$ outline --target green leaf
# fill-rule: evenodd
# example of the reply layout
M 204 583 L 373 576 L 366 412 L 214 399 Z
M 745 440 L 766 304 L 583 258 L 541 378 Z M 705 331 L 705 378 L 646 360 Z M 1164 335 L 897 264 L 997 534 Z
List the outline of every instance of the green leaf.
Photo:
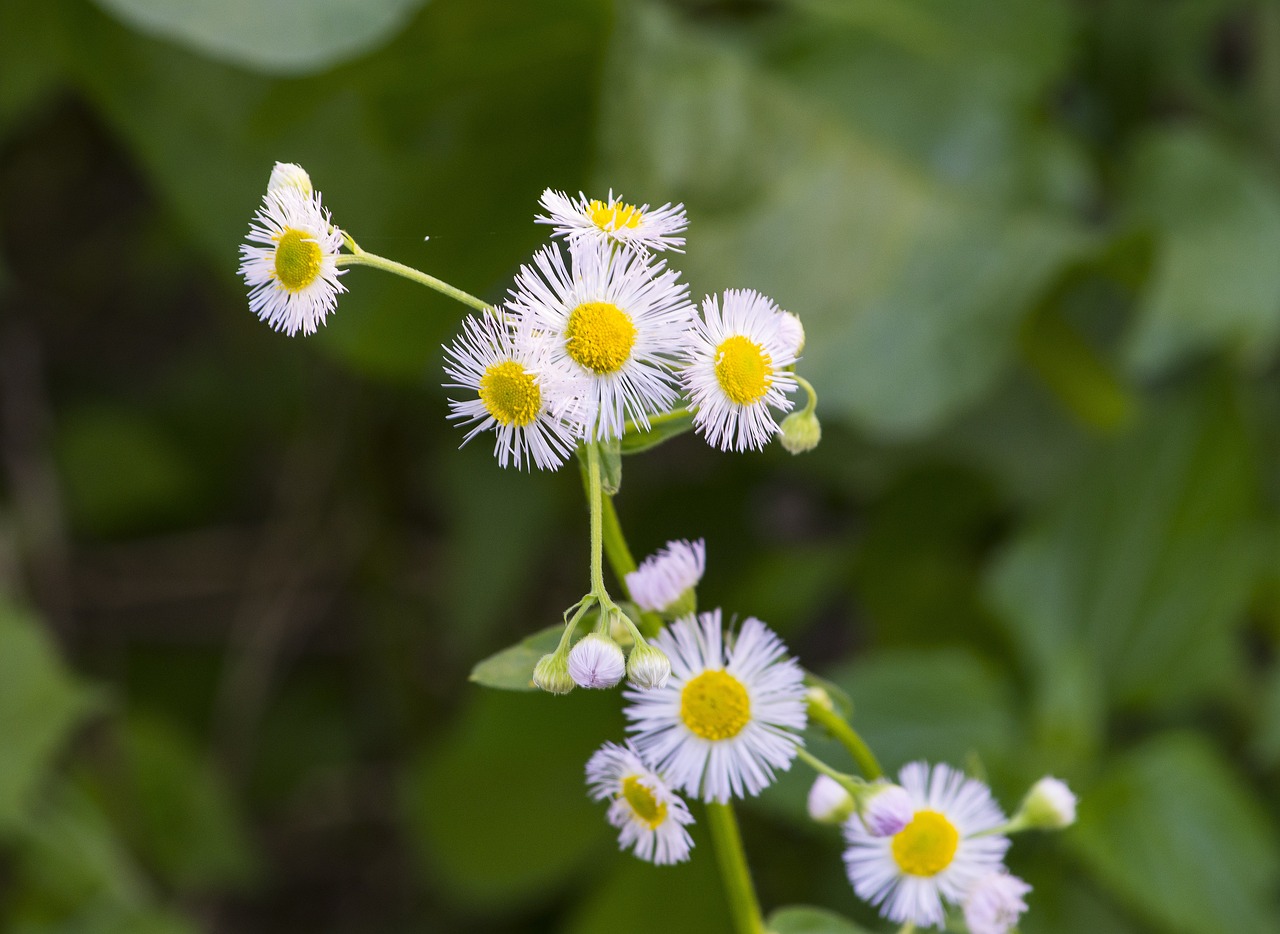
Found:
M 1275 245 L 1280 239 L 1280 188 L 1271 171 L 1215 137 L 1195 129 L 1154 132 L 1139 141 L 1128 168 L 1127 196 L 1134 219 L 1154 226 L 1159 236 L 1154 267 L 1129 344 L 1128 356 L 1135 369 L 1144 374 L 1156 373 L 1199 351 L 1222 347 L 1234 351 L 1247 362 L 1259 363 L 1274 352 L 1280 332 L 1280 264 L 1275 263 Z
M 1090 671 L 1107 697 L 1127 706 L 1181 702 L 1230 683 L 1237 661 L 1236 636 L 1259 564 L 1252 518 L 1257 496 L 1251 449 L 1235 402 L 1223 387 L 1213 382 L 1158 407 L 1129 436 L 1101 447 L 1077 481 L 1014 541 L 993 567 L 988 591 L 1040 687 L 1049 690 L 1062 671 Z
M 564 697 L 481 692 L 474 696 L 443 741 L 413 764 L 402 786 L 409 827 L 423 857 L 433 888 L 476 913 L 493 914 L 554 898 L 559 888 L 589 867 L 591 853 L 612 848 L 604 807 L 588 800 L 584 783 L 584 764 L 604 739 L 622 737 L 623 727 L 616 696 L 610 692 L 576 691 Z
M 536 690 L 532 682 L 532 674 L 538 660 L 555 649 L 564 631 L 564 624 L 550 626 L 531 635 L 516 644 L 498 652 L 475 665 L 468 679 L 485 687 L 514 691 L 529 691 Z
M 777 910 L 769 918 L 767 923 L 770 934 L 867 934 L 866 929 L 834 913 L 824 909 L 805 906 L 789 906 Z
M 1142 745 L 1113 764 L 1098 783 L 1081 796 L 1078 825 L 1065 838 L 1091 871 L 1097 882 L 1163 930 L 1197 934 L 1218 934 L 1223 931 L 1262 931 L 1275 929 L 1274 893 L 1280 880 L 1280 857 L 1271 822 L 1255 796 L 1212 747 L 1196 736 L 1167 734 Z
M 22 819 L 74 725 L 91 709 L 92 695 L 67 672 L 38 621 L 0 597 L 0 751 L 0 828 Z
M 620 443 L 621 453 L 625 455 L 637 454 L 651 449 L 666 441 L 690 431 L 693 425 L 693 414 L 685 411 L 659 421 L 655 420 L 648 431 L 629 429 L 622 437 Z
M 318 71 L 371 50 L 395 34 L 426 0 L 308 0 L 302 7 L 294 0 L 95 0 L 102 7 L 137 30 L 178 43 L 210 57 L 264 72 L 296 74 Z
M 622 453 L 619 439 L 615 438 L 600 443 L 601 467 L 601 479 L 603 491 L 607 496 L 614 496 L 619 492 L 622 480 Z

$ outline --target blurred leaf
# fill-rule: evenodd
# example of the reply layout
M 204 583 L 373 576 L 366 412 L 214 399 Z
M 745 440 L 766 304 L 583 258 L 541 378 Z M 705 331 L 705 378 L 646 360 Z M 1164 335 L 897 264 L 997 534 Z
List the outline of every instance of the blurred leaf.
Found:
M 1199 351 L 1227 347 L 1249 362 L 1260 362 L 1274 352 L 1280 331 L 1280 265 L 1275 262 L 1275 244 L 1280 241 L 1280 189 L 1270 171 L 1203 131 L 1185 129 L 1150 133 L 1137 144 L 1128 168 L 1127 197 L 1135 219 L 1154 225 L 1160 237 L 1152 276 L 1127 350 L 1133 366 L 1144 375 L 1158 372 Z
M 0 829 L 21 820 L 73 726 L 90 710 L 91 695 L 68 674 L 37 619 L 0 597 Z
M 1078 825 L 1064 837 L 1090 868 L 1097 882 L 1163 929 L 1182 934 L 1219 934 L 1223 931 L 1272 931 L 1276 920 L 1275 891 L 1280 878 L 1280 857 L 1272 827 L 1262 806 L 1212 747 L 1196 736 L 1167 734 L 1142 745 L 1113 764 L 1101 780 L 1081 797 Z
M 1053 682 L 1064 660 L 1079 654 L 1108 696 L 1123 704 L 1173 703 L 1226 683 L 1236 664 L 1235 628 L 1239 626 L 1259 560 L 1251 519 L 1257 492 L 1249 442 L 1230 392 L 1212 383 L 1151 413 L 1129 436 L 1104 447 L 1048 514 L 1025 530 L 994 565 L 989 590 L 1016 643 L 1043 686 Z
M 1251 744 L 1251 753 L 1256 761 L 1269 768 L 1275 769 L 1280 763 L 1280 666 L 1273 665 L 1267 673 L 1258 697 L 1255 699 L 1254 710 L 1257 720 L 1256 731 Z
M 601 138 L 611 186 L 623 185 L 640 200 L 685 200 L 691 213 L 693 237 L 683 264 L 696 293 L 731 285 L 761 288 L 804 319 L 808 337 L 802 371 L 816 386 L 827 411 L 856 417 L 881 433 L 925 433 L 990 390 L 1011 359 L 1019 319 L 1059 267 L 1087 242 L 1075 225 L 1039 211 L 1010 211 L 986 199 L 970 197 L 919 172 L 837 109 L 821 106 L 781 68 L 765 66 L 731 30 L 700 31 L 650 3 L 627 6 L 616 33 Z
M 588 800 L 584 783 L 584 763 L 605 738 L 621 738 L 623 730 L 615 693 L 579 691 L 564 697 L 483 692 L 476 694 L 442 743 L 413 764 L 402 789 L 410 826 L 441 892 L 477 913 L 498 913 L 523 903 L 545 901 L 586 864 L 587 858 L 612 833 L 605 821 L 603 808 Z
M 176 889 L 201 891 L 242 887 L 256 874 L 255 858 L 231 792 L 205 752 L 171 723 L 155 715 L 133 714 L 125 725 L 122 738 L 123 774 L 119 784 L 107 787 L 119 819 L 140 855 L 159 876 Z
M 828 910 L 804 906 L 790 906 L 779 909 L 770 916 L 767 922 L 771 934 L 866 934 L 866 929 Z
M 535 690 L 532 680 L 533 669 L 540 658 L 555 649 L 566 627 L 562 624 L 548 627 L 497 653 L 476 664 L 468 679 L 482 686 L 503 690 L 524 691 Z
M 317 71 L 368 52 L 397 32 L 425 0 L 290 0 L 94 0 L 120 20 L 142 32 L 179 43 L 211 57 L 260 71 L 293 74 Z
M 41 98 L 52 92 L 61 76 L 62 66 L 55 18 L 51 14 L 51 5 L 43 0 L 6 0 L 0 7 L 0 141 L 8 136 L 10 128 L 30 112 Z

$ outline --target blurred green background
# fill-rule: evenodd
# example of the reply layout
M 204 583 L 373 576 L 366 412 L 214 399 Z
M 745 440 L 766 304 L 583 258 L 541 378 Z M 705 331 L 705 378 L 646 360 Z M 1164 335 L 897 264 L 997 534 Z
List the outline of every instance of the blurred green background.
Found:
M 1035 885 L 1025 934 L 1280 931 L 1280 5 L 1229 0 L 638 0 L 96 0 L 0 0 L 0 930 L 16 932 L 727 932 L 707 841 L 688 865 L 660 871 L 623 855 L 582 785 L 582 763 L 602 740 L 621 738 L 620 696 L 496 694 L 466 681 L 473 663 L 555 619 L 585 589 L 586 519 L 576 472 L 529 476 L 498 470 L 483 439 L 459 452 L 460 433 L 445 423 L 439 345 L 454 333 L 461 309 L 412 284 L 356 268 L 329 327 L 306 341 L 273 334 L 248 311 L 236 253 L 275 160 L 300 162 L 361 244 L 496 301 L 546 232 L 531 222 L 544 186 L 688 205 L 689 253 L 676 258 L 696 296 L 733 286 L 762 289 L 804 319 L 810 339 L 801 372 L 817 385 L 826 438 L 814 454 L 721 455 L 690 435 L 628 462 L 618 508 L 638 555 L 678 536 L 708 539 L 703 604 L 768 620 L 806 664 L 850 691 L 857 724 L 891 768 L 921 756 L 984 773 L 1007 808 L 1043 772 L 1066 777 L 1082 795 L 1079 825 L 1063 835 L 1019 839 L 1009 864 Z M 842 878 L 837 835 L 802 818 L 808 776 L 797 769 L 741 813 L 765 905 L 815 902 L 876 927 Z

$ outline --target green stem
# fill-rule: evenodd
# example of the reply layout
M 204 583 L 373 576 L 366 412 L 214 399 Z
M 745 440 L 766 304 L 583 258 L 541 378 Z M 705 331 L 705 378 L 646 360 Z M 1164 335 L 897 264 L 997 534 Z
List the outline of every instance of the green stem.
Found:
M 751 877 L 736 818 L 731 803 L 706 803 L 707 822 L 730 909 L 731 917 L 736 934 L 765 934 L 760 906 Z
M 812 414 L 816 407 L 817 401 L 817 395 L 812 385 L 805 379 L 796 374 L 795 378 L 799 386 L 805 390 L 808 400 L 802 412 L 803 413 Z
M 482 312 L 489 311 L 491 306 L 474 296 L 439 279 L 414 268 L 360 249 L 353 240 L 347 238 L 348 245 L 353 248 L 353 253 L 340 255 L 335 262 L 339 266 L 364 265 L 396 274 L 426 286 L 444 295 Z
M 862 738 L 841 716 L 817 702 L 811 701 L 808 705 L 809 718 L 821 726 L 845 747 L 866 779 L 875 779 L 883 776 L 883 771 L 875 756 Z
M 603 562 L 603 501 L 604 497 L 601 478 L 601 457 L 598 443 L 587 443 L 588 479 L 588 495 L 590 515 L 590 577 L 592 594 L 600 600 L 602 611 L 612 604 L 604 585 L 602 568 Z
M 629 420 L 624 423 L 624 434 L 642 434 L 656 430 L 669 423 L 675 423 L 687 418 L 689 414 L 687 407 L 680 406 L 671 410 L 648 418 L 649 429 L 634 421 Z
M 612 497 L 607 495 L 603 499 L 603 517 L 604 549 L 612 570 L 628 599 L 632 596 L 626 584 L 626 575 L 637 570 L 637 564 L 626 541 Z M 656 613 L 641 611 L 641 631 L 646 638 L 651 638 L 659 634 L 663 627 L 662 618 Z
M 866 793 L 866 783 L 859 779 L 836 770 L 801 747 L 797 749 L 798 757 L 816 771 L 833 779 L 848 791 L 856 798 Z

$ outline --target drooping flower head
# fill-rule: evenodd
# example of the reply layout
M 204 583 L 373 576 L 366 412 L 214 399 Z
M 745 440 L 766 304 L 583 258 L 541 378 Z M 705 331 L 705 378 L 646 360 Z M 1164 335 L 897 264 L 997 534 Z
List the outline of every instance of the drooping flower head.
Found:
M 722 802 L 757 794 L 774 781 L 774 771 L 790 769 L 807 720 L 802 669 L 787 654 L 782 641 L 758 619 L 748 618 L 734 637 L 726 638 L 719 609 L 675 621 L 654 642 L 671 658 L 672 674 L 664 687 L 647 691 L 626 690 L 628 728 L 643 759 L 679 788 L 706 801 Z
M 558 245 L 552 243 L 535 254 L 533 265 L 522 266 L 507 307 L 535 332 L 549 337 L 551 363 L 567 367 L 578 378 L 585 411 L 592 414 L 581 432 L 589 441 L 619 437 L 628 418 L 648 428 L 648 416 L 670 409 L 677 396 L 671 367 L 693 314 L 686 287 L 662 262 L 652 265 L 635 253 L 613 250 L 605 243 L 579 241 L 571 243 L 569 265 Z
M 685 827 L 694 822 L 686 804 L 659 775 L 646 767 L 629 741 L 625 746 L 607 742 L 587 761 L 586 774 L 592 800 L 610 800 L 607 818 L 610 824 L 620 830 L 619 845 L 621 849 L 631 848 L 635 856 L 658 865 L 674 864 L 686 860 L 693 843 Z
M 700 581 L 705 570 L 705 539 L 694 542 L 677 540 L 668 542 L 664 548 L 644 560 L 636 570 L 626 575 L 626 584 L 633 601 L 645 611 L 680 615 L 671 611 L 675 607 L 691 613 L 693 606 L 683 607 L 689 600 L 690 592 Z
M 306 195 L 295 185 L 282 185 L 268 191 L 251 224 L 246 243 L 240 246 L 240 272 L 249 290 L 250 309 L 274 329 L 292 336 L 300 331 L 305 335 L 312 334 L 336 306 L 337 295 L 345 290 L 338 278 L 346 271 L 338 268 L 336 262 L 343 242 L 341 232 L 331 225 L 329 212 L 322 207 L 319 191 Z
M 943 901 L 960 905 L 981 877 L 1000 868 L 1009 844 L 1008 838 L 989 832 L 1005 824 L 1005 818 L 985 785 L 942 763 L 930 769 L 923 761 L 906 765 L 899 773 L 899 784 L 911 797 L 915 808 L 910 823 L 891 836 L 874 836 L 858 817 L 845 824 L 847 848 L 844 855 L 847 873 L 856 893 L 879 908 L 882 915 L 897 923 L 911 922 L 920 927 L 940 926 L 944 919 Z
M 854 812 L 855 802 L 852 796 L 843 786 L 827 775 L 819 774 L 811 786 L 807 799 L 807 810 L 810 818 L 818 823 L 839 825 L 844 823 Z
M 724 450 L 762 449 L 779 429 L 773 411 L 787 412 L 793 405 L 786 395 L 797 387 L 794 375 L 786 369 L 795 362 L 794 338 L 785 328 L 783 314 L 772 301 L 754 290 L 725 290 L 723 305 L 717 296 L 707 296 L 702 303 L 702 317 L 695 319 L 686 350 L 686 363 L 681 372 L 681 381 L 690 398 L 696 430 L 711 444 Z
M 568 671 L 574 683 L 583 688 L 601 689 L 614 687 L 621 681 L 626 671 L 626 659 L 621 649 L 613 639 L 601 633 L 591 632 L 579 640 L 573 647 L 568 656 Z
M 465 317 L 462 330 L 451 346 L 445 347 L 445 371 L 450 380 L 445 387 L 467 391 L 465 398 L 449 400 L 450 418 L 469 428 L 464 444 L 483 431 L 495 431 L 495 455 L 501 467 L 512 465 L 521 470 L 532 463 L 541 469 L 557 469 L 575 446 L 572 429 L 563 417 L 571 405 L 572 379 L 548 360 L 546 347 L 527 333 L 521 333 L 495 314 Z
M 610 191 L 606 200 L 589 199 L 581 192 L 576 200 L 562 192 L 547 188 L 541 197 L 540 205 L 550 213 L 536 217 L 537 222 L 554 226 L 552 235 L 562 237 L 571 242 L 582 240 L 622 244 L 640 253 L 670 250 L 680 252 L 685 242 L 682 234 L 687 225 L 683 204 L 668 203 L 652 210 L 648 204 L 638 206 L 624 202 Z

